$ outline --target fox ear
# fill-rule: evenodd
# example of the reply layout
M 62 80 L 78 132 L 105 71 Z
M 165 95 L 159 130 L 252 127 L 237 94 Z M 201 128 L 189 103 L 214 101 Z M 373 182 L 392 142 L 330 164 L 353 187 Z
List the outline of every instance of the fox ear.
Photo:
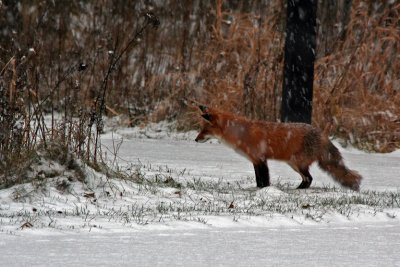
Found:
M 208 113 L 205 113 L 201 115 L 204 119 L 210 122 L 212 119 L 212 115 Z

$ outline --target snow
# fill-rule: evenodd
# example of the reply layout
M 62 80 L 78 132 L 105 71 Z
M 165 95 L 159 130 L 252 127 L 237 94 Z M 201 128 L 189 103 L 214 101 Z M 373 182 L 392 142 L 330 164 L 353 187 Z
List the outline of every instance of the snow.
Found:
M 172 125 L 161 123 L 142 128 L 123 129 L 116 127 L 106 127 L 107 133 L 102 136 L 103 156 L 122 172 L 142 180 L 117 179 L 115 174 L 104 175 L 88 167 L 84 168 L 86 183 L 70 178 L 73 173 L 54 163 L 43 161 L 35 168 L 46 182 L 19 185 L 0 191 L 0 259 L 3 266 L 39 265 L 44 266 L 60 265 L 77 266 L 109 265 L 144 266 L 167 265 L 177 266 L 186 265 L 200 266 L 311 265 L 325 266 L 333 264 L 343 266 L 400 266 L 400 209 L 399 205 L 400 183 L 400 151 L 387 154 L 370 154 L 351 148 L 343 148 L 336 142 L 348 166 L 358 171 L 363 177 L 360 194 L 340 187 L 314 164 L 310 172 L 315 179 L 308 190 L 294 190 L 301 180 L 300 176 L 284 163 L 269 161 L 272 186 L 259 190 L 255 188 L 253 165 L 229 148 L 214 141 L 201 144 L 193 142 L 197 132 L 179 133 L 171 131 Z
M 101 265 L 110 266 L 289 266 L 333 266 L 398 266 L 400 262 L 400 255 L 398 251 L 400 244 L 400 228 L 392 224 L 384 224 L 379 226 L 366 224 L 347 226 L 314 226 L 267 228 L 253 228 L 196 230 L 142 231 L 131 233 L 108 233 L 56 235 L 42 235 L 29 238 L 25 237 L 3 236 L 0 242 L 2 266 L 20 265 L 28 263 L 32 266 L 97 266 Z

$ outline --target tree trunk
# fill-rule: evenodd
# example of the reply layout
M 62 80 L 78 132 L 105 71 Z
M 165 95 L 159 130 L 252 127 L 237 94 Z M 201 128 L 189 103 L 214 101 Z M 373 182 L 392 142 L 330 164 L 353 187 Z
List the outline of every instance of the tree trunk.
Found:
M 286 41 L 285 46 L 285 54 L 283 91 L 281 113 L 281 121 L 286 122 L 298 122 L 311 123 L 312 107 L 313 83 L 315 54 L 316 42 L 316 22 L 317 0 L 288 0 L 287 9 Z

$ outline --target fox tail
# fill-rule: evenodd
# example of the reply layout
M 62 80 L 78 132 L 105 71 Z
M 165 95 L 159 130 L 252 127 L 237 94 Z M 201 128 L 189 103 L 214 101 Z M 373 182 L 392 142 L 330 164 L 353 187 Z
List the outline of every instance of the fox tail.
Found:
M 353 170 L 348 169 L 344 164 L 343 159 L 339 151 L 332 143 L 327 137 L 323 142 L 322 147 L 323 147 L 323 151 L 319 157 L 318 160 L 319 167 L 328 173 L 338 182 L 342 185 L 359 192 L 362 176 Z

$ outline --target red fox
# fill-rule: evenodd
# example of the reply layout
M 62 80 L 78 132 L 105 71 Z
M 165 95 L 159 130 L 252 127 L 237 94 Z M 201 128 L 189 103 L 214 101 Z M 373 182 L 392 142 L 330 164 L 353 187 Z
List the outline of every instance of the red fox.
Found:
M 270 180 L 267 162 L 270 159 L 284 161 L 288 163 L 295 171 L 301 175 L 302 181 L 297 189 L 302 189 L 309 188 L 313 179 L 309 172 L 309 167 L 314 161 L 318 161 L 320 168 L 327 172 L 338 182 L 342 185 L 357 191 L 359 190 L 362 177 L 355 171 L 349 169 L 345 166 L 341 155 L 339 151 L 331 142 L 327 136 L 325 136 L 317 129 L 308 124 L 300 123 L 279 123 L 250 120 L 240 116 L 199 105 L 199 108 L 205 121 L 202 129 L 194 141 L 199 142 L 204 142 L 211 138 L 216 138 L 246 157 L 253 163 L 255 172 L 257 187 L 262 188 L 270 185 Z

